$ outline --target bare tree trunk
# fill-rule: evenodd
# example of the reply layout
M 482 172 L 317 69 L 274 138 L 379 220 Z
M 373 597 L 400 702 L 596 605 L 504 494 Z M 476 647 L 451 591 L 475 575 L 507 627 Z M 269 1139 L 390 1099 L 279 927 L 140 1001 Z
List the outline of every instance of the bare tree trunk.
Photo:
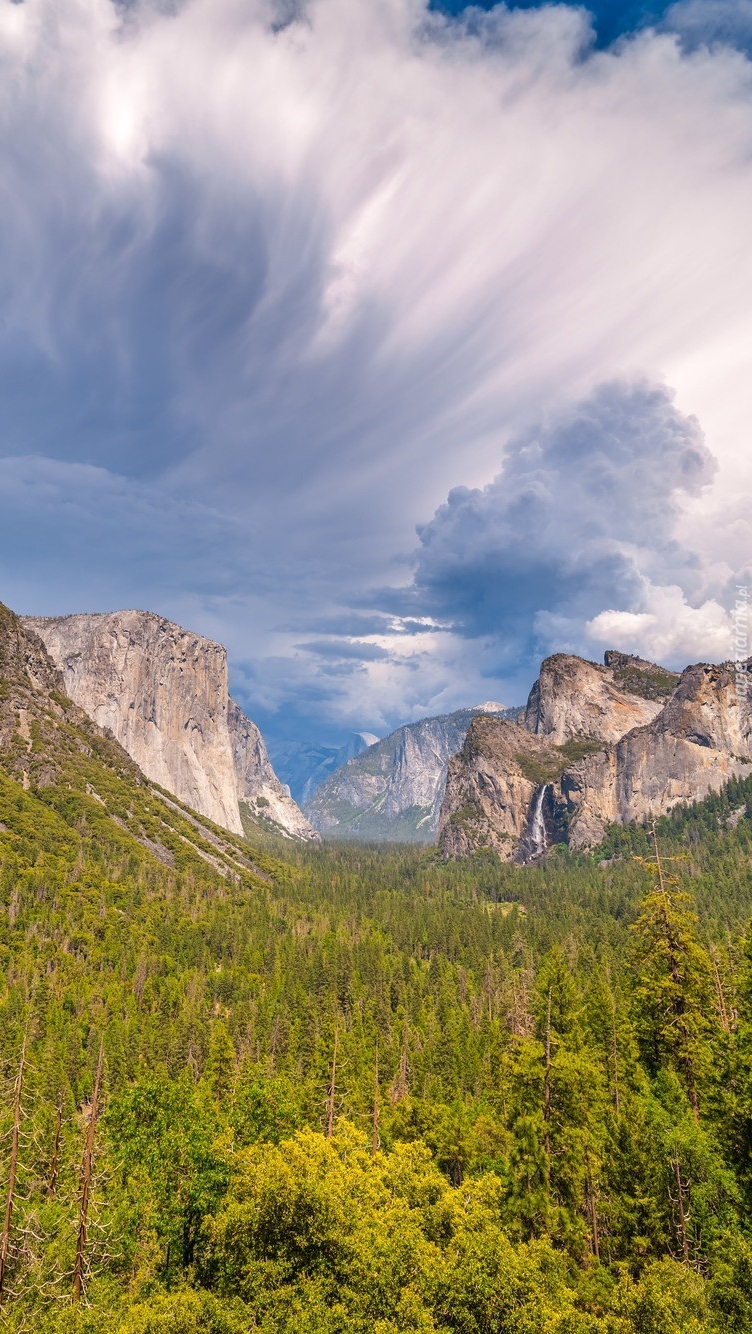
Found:
M 679 1225 L 679 1236 L 682 1252 L 682 1258 L 685 1265 L 690 1266 L 690 1261 L 687 1226 L 687 1216 L 685 1206 L 685 1197 L 686 1185 L 682 1181 L 678 1150 L 674 1150 L 673 1164 L 677 1193 L 676 1199 Z
M 88 1219 L 92 1179 L 95 1136 L 99 1107 L 103 1061 L 103 1046 L 100 1042 L 98 1058 L 81 1170 L 81 1190 L 79 1220 L 73 1281 L 73 1303 L 79 1303 L 83 1294 L 85 1253 L 88 1231 Z
M 661 893 L 666 894 L 663 872 L 660 856 L 655 823 L 654 819 L 651 824 L 651 828 L 655 853 L 659 884 Z
M 590 1164 L 590 1158 L 588 1153 L 586 1156 L 587 1170 L 586 1186 L 587 1192 L 587 1209 L 591 1226 L 591 1246 L 592 1252 L 596 1259 L 600 1259 L 600 1245 L 597 1206 Z
M 59 1158 L 62 1123 L 62 1110 L 59 1105 L 56 1109 L 56 1116 L 52 1158 L 49 1177 L 46 1189 L 46 1194 L 49 1198 L 53 1197 L 55 1193 L 59 1168 Z
M 380 1114 L 379 1097 L 379 1077 L 378 1044 L 375 1051 L 374 1076 L 373 1110 L 372 1119 L 372 1152 L 375 1156 L 380 1146 L 379 1125 Z
M 18 1165 L 21 1112 L 21 1100 L 26 1052 L 26 1042 L 24 1037 L 14 1089 L 14 1114 L 8 1184 L 2 1234 L 0 1245 L 0 1304 L 3 1299 L 10 1247 L 12 1218 Z
M 729 1020 L 724 991 L 716 954 L 715 949 L 710 949 L 710 956 L 712 964 L 716 994 L 718 1013 L 722 1028 L 725 1033 L 729 1033 L 731 1026 Z
M 336 1101 L 336 1074 L 338 1039 L 338 1030 L 335 1026 L 334 1037 L 334 1044 L 331 1069 L 330 1083 L 327 1100 L 326 1137 L 328 1139 L 332 1138 L 335 1117 Z
M 552 991 L 550 987 L 548 992 L 545 1041 L 545 1067 L 544 1090 L 544 1106 L 543 1110 L 545 1126 L 544 1145 L 547 1163 L 550 1164 L 551 1149 L 549 1128 L 551 1108 L 551 1015 Z

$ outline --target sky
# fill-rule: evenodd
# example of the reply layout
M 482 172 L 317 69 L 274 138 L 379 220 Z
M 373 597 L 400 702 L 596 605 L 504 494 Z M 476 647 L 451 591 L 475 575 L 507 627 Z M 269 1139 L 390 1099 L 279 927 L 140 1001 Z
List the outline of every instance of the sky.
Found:
M 413 0 L 0 0 L 0 599 L 20 612 L 47 615 L 142 606 L 228 645 L 233 693 L 270 738 L 341 743 L 353 729 L 383 734 L 405 721 L 489 700 L 523 702 L 542 656 L 562 649 L 598 659 L 611 646 L 677 666 L 731 656 L 731 614 L 739 587 L 752 586 L 752 60 L 752 0 L 683 0 L 670 4 L 463 6 Z

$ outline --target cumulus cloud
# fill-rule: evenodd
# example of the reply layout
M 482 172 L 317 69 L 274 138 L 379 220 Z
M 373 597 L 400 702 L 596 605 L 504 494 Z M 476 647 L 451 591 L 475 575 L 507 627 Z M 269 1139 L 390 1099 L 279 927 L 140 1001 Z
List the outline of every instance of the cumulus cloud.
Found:
M 616 377 L 663 379 L 677 388 L 676 410 L 700 419 L 719 468 L 687 546 L 662 549 L 654 571 L 634 510 L 636 559 L 603 548 L 603 570 L 563 615 L 582 625 L 610 608 L 640 612 L 637 575 L 682 589 L 695 606 L 709 566 L 727 563 L 716 515 L 738 510 L 752 483 L 746 432 L 752 409 L 746 350 L 752 340 L 752 134 L 750 65 L 733 41 L 688 43 L 688 14 L 669 31 L 645 31 L 597 52 L 587 11 L 564 5 L 443 17 L 421 0 L 243 0 L 133 0 L 0 0 L 0 296 L 0 448 L 5 456 L 39 458 L 36 493 L 47 530 L 25 572 L 16 565 L 19 534 L 7 526 L 0 538 L 9 574 L 4 593 L 45 612 L 121 602 L 153 603 L 229 643 L 240 673 L 273 713 L 303 680 L 317 680 L 313 714 L 370 722 L 457 697 L 468 678 L 460 641 L 440 629 L 358 630 L 352 616 L 368 613 L 368 586 L 403 580 L 405 616 L 411 616 L 409 550 L 415 523 L 433 512 L 458 480 L 481 489 L 530 421 L 555 416 Z M 82 520 L 94 560 L 82 561 L 71 517 L 77 485 L 106 508 L 109 523 Z M 444 575 L 452 620 L 479 628 L 497 596 L 488 580 L 477 605 L 458 610 Z M 548 612 L 539 583 L 568 591 L 546 553 L 541 571 L 527 570 L 532 606 Z M 331 634 L 366 646 L 362 659 L 300 649 Z M 483 673 L 520 671 L 492 638 L 481 654 Z M 437 571 L 425 564 L 426 616 L 439 598 Z M 42 498 L 53 474 L 68 498 L 46 508 Z M 560 540 L 565 554 L 580 541 L 575 519 Z
M 636 648 L 644 655 L 658 662 L 681 665 L 698 660 L 715 662 L 727 660 L 731 655 L 731 629 L 728 608 L 712 598 L 695 607 L 689 604 L 682 589 L 675 585 L 654 587 L 647 583 L 642 590 L 639 605 L 647 609 L 641 612 L 606 610 L 601 612 L 585 626 L 586 632 L 592 643 L 633 652 Z
M 658 384 L 613 382 L 599 387 L 584 402 L 510 442 L 501 474 L 483 489 L 455 488 L 430 522 L 419 529 L 420 544 L 412 588 L 397 595 L 450 622 L 455 633 L 471 638 L 496 637 L 502 662 L 508 666 L 554 649 L 578 649 L 600 642 L 650 652 L 671 663 L 691 655 L 709 656 L 728 643 L 727 615 L 717 601 L 705 598 L 707 573 L 696 553 L 674 535 L 684 502 L 707 491 L 716 468 L 698 421 L 677 411 L 672 391 Z
M 680 0 L 668 7 L 660 26 L 667 31 L 672 31 L 678 34 L 686 50 L 695 50 L 700 46 L 726 45 L 749 53 L 752 49 L 752 0 Z

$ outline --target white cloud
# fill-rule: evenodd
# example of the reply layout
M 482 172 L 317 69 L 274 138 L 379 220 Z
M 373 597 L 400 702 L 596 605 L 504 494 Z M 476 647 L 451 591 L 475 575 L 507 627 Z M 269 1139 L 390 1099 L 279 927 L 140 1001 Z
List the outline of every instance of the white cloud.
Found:
M 732 656 L 732 631 L 729 611 L 712 598 L 696 607 L 689 604 L 681 588 L 674 586 L 656 587 L 646 583 L 641 601 L 645 610 L 637 611 L 604 610 L 587 623 L 586 630 L 591 642 L 604 648 L 611 647 L 638 654 L 657 662 L 681 667 L 696 661 L 715 662 L 727 660 Z

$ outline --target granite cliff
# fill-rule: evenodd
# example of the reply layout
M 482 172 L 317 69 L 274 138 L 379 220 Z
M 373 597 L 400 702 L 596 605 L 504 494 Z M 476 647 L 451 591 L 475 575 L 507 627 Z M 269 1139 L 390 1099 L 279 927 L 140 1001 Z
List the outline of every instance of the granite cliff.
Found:
M 9 609 L 0 603 L 0 778 L 6 823 L 0 821 L 5 867 L 12 867 L 15 854 L 36 845 L 45 850 L 42 862 L 54 877 L 58 851 L 64 857 L 72 842 L 89 846 L 118 865 L 171 868 L 217 885 L 217 876 L 234 883 L 258 886 L 268 881 L 273 861 L 252 849 L 246 840 L 220 828 L 153 785 L 113 736 L 104 731 L 65 694 L 63 676 L 52 661 L 40 637 Z M 46 850 L 54 854 L 47 863 Z
M 479 710 L 467 709 L 405 725 L 375 744 L 334 772 L 316 791 L 304 809 L 313 826 L 329 837 L 425 842 L 435 841 L 449 760 L 460 748 L 472 719 Z M 499 704 L 485 704 L 482 709 L 505 712 Z
M 226 651 L 224 647 L 152 613 L 137 610 L 99 614 L 79 614 L 49 618 L 25 618 L 24 625 L 39 636 L 60 673 L 66 694 L 100 727 L 109 731 L 150 780 L 172 793 L 192 809 L 235 834 L 243 834 L 242 802 L 248 815 L 297 838 L 317 836 L 275 776 L 258 729 L 229 697 Z
M 271 764 L 263 738 L 257 726 L 246 716 L 233 699 L 228 698 L 228 724 L 233 754 L 236 794 L 241 816 L 263 825 L 268 825 L 294 837 L 304 839 L 318 838 L 316 832 L 276 775 Z
M 631 729 L 650 723 L 661 710 L 665 702 L 665 691 L 678 684 L 678 675 L 666 672 L 643 660 L 608 652 L 603 666 L 566 654 L 557 654 L 545 660 L 538 679 L 532 688 L 525 711 L 524 726 L 530 732 L 545 736 L 557 746 L 578 735 L 609 743 L 616 741 Z
M 601 839 L 608 824 L 641 821 L 719 789 L 730 777 L 749 773 L 752 760 L 752 707 L 749 700 L 737 699 L 733 666 L 701 664 L 689 667 L 680 676 L 641 659 L 611 651 L 602 666 L 566 654 L 547 659 L 532 689 L 521 728 L 501 719 L 479 718 L 472 723 L 462 749 L 450 764 L 440 818 L 439 843 L 447 856 L 465 856 L 480 847 L 490 847 L 507 859 L 529 861 L 543 854 L 552 843 L 565 841 L 574 847 L 590 847 Z

